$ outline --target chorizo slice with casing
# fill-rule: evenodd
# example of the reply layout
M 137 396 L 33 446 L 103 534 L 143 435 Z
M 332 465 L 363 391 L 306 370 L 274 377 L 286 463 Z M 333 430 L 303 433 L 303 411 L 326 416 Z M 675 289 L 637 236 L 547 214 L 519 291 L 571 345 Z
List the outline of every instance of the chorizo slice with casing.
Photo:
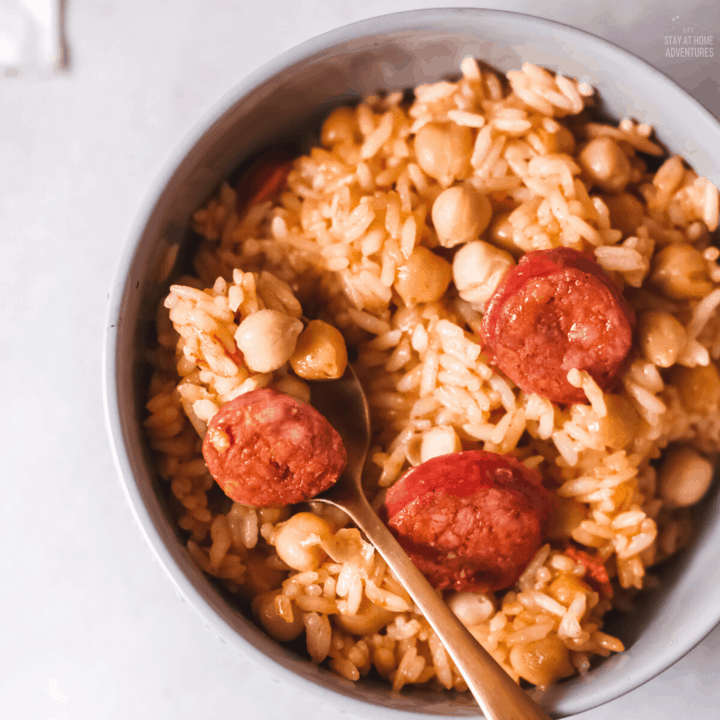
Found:
M 223 405 L 210 421 L 203 445 L 203 454 L 210 473 L 229 498 L 242 504 L 264 507 L 282 506 L 306 501 L 333 485 L 346 465 L 346 452 L 339 434 L 321 414 L 312 407 L 276 390 L 265 388 L 245 393 Z
M 236 187 L 237 199 L 236 210 L 242 216 L 248 208 L 254 204 L 266 201 L 277 195 L 284 187 L 288 176 L 292 168 L 295 155 L 288 147 L 277 147 L 266 151 L 254 159 L 241 178 Z
M 415 564 L 436 588 L 482 592 L 500 590 L 513 584 L 540 547 L 542 534 L 547 526 L 551 512 L 550 495 L 541 484 L 539 474 L 513 458 L 483 451 L 467 451 L 432 458 L 406 473 L 387 493 L 385 504 L 389 526 Z
M 586 402 L 584 391 L 571 385 L 566 378 L 571 369 L 586 370 L 602 389 L 608 389 L 626 366 L 635 324 L 635 315 L 613 282 L 589 254 L 568 248 L 526 253 L 516 267 L 505 276 L 486 306 L 481 329 L 483 348 L 490 360 L 524 391 L 537 394 L 559 403 Z

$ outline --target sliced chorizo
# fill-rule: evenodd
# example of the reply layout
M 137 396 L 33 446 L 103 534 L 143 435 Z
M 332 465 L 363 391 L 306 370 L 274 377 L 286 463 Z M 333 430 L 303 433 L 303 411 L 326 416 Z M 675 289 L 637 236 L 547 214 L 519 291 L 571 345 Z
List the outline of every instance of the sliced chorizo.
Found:
M 513 458 L 482 451 L 467 451 L 433 458 L 409 471 L 387 493 L 385 504 L 389 526 L 413 561 L 435 588 L 482 592 L 499 590 L 513 584 L 540 547 L 541 538 L 551 515 L 551 497 L 541 483 L 539 474 Z
M 286 147 L 277 147 L 263 153 L 252 162 L 242 176 L 236 187 L 237 199 L 237 212 L 242 215 L 251 205 L 272 199 L 283 189 L 293 165 L 294 154 Z
M 260 389 L 243 394 L 222 406 L 210 421 L 203 445 L 203 455 L 211 474 L 229 498 L 242 504 L 265 507 L 282 506 L 308 500 L 332 485 L 346 466 L 346 452 L 339 434 L 317 410 L 281 392 L 271 389 Z
M 490 360 L 525 392 L 534 393 L 559 403 L 585 402 L 584 391 L 569 384 L 566 373 L 573 368 L 588 372 L 602 389 L 609 389 L 626 366 L 632 343 L 635 317 L 619 290 L 590 254 L 567 248 L 526 253 L 516 267 L 505 276 L 486 306 L 481 329 L 483 348 Z

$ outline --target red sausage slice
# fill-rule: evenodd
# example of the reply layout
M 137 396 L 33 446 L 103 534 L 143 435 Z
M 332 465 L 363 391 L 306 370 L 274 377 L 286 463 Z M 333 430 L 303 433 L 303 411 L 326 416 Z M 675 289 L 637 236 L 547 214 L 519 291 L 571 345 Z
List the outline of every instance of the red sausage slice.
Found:
M 332 485 L 345 467 L 346 452 L 339 434 L 317 410 L 285 394 L 271 389 L 261 389 L 246 393 L 223 405 L 210 421 L 203 445 L 203 454 L 212 476 L 231 499 L 242 504 L 264 507 L 288 505 L 308 500 Z
M 251 205 L 271 199 L 282 190 L 293 165 L 293 156 L 288 149 L 280 147 L 267 151 L 254 160 L 242 177 L 236 188 L 237 194 L 237 211 L 241 214 Z
M 631 347 L 635 317 L 617 287 L 589 254 L 567 248 L 527 253 L 513 270 L 507 274 L 486 307 L 481 329 L 484 349 L 491 360 L 524 391 L 537 394 L 559 403 L 586 402 L 584 391 L 567 383 L 567 372 L 574 368 L 588 372 L 602 389 L 607 389 L 624 369 Z
M 541 536 L 551 515 L 551 497 L 541 484 L 539 474 L 512 458 L 482 451 L 467 451 L 434 458 L 411 470 L 388 491 L 385 504 L 389 526 L 413 561 L 435 588 L 484 592 L 506 588 L 514 583 L 540 547 Z

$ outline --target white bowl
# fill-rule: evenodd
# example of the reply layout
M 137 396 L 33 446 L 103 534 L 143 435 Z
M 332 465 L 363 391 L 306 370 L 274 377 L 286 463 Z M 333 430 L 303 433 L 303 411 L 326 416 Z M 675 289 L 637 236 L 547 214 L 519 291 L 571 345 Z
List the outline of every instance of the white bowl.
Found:
M 181 593 L 220 637 L 273 672 L 347 710 L 374 717 L 405 718 L 414 713 L 443 716 L 476 715 L 475 707 L 468 695 L 410 691 L 391 697 L 387 685 L 370 681 L 351 684 L 270 639 L 193 562 L 174 522 L 170 518 L 142 428 L 149 368 L 144 358 L 153 334 L 154 312 L 173 265 L 179 266 L 187 254 L 189 215 L 215 193 L 221 181 L 254 152 L 283 140 L 303 138 L 317 131 L 319 122 L 332 106 L 375 92 L 403 89 L 457 74 L 462 59 L 470 54 L 505 72 L 528 61 L 592 83 L 600 94 L 602 112 L 617 120 L 626 115 L 655 126 L 658 139 L 673 153 L 682 154 L 698 173 L 720 185 L 720 127 L 716 119 L 695 100 L 658 71 L 627 52 L 582 31 L 549 21 L 519 14 L 476 9 L 442 9 L 400 13 L 360 22 L 317 37 L 280 56 L 237 85 L 205 118 L 178 153 L 167 174 L 158 181 L 157 189 L 125 250 L 113 288 L 106 329 L 105 388 L 107 419 L 118 468 L 130 506 L 153 552 Z M 560 683 L 546 694 L 542 704 L 560 717 L 575 714 L 617 698 L 663 671 L 699 642 L 720 620 L 720 569 L 716 550 L 720 545 L 720 508 L 717 487 L 696 514 L 698 535 L 662 572 L 663 588 L 648 595 L 637 611 L 613 624 L 611 631 L 622 639 L 628 649 L 604 661 L 584 676 Z

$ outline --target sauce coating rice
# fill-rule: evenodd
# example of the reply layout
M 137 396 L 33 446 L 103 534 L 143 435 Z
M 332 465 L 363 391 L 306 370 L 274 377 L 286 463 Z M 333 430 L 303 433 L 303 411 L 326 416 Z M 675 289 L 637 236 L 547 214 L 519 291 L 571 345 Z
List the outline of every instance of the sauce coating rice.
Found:
M 611 609 L 628 609 L 636 592 L 652 583 L 652 567 L 684 545 L 693 529 L 688 506 L 703 499 L 720 443 L 720 377 L 714 363 L 720 355 L 720 251 L 710 243 L 718 224 L 718 189 L 651 141 L 652 128 L 624 118 L 617 127 L 594 122 L 585 108 L 593 103 L 591 88 L 529 64 L 503 78 L 466 58 L 460 80 L 417 87 L 410 106 L 396 93 L 332 112 L 322 127 L 321 144 L 288 166 L 272 157 L 259 182 L 244 181 L 241 198 L 228 184 L 193 217 L 194 229 L 204 238 L 195 257 L 195 275 L 177 279 L 158 314 L 158 341 L 145 425 L 179 526 L 187 533 L 189 551 L 202 569 L 252 604 L 254 615 L 270 635 L 283 642 L 304 635 L 310 657 L 351 681 L 375 671 L 397 690 L 409 683 L 464 690 L 464 683 L 432 630 L 382 560 L 342 513 L 311 503 L 285 508 L 256 508 L 232 502 L 216 487 L 199 450 L 208 424 L 224 404 L 250 391 L 267 387 L 312 404 L 310 388 L 300 373 L 313 372 L 311 353 L 292 366 L 304 307 L 320 305 L 319 318 L 340 329 L 345 343 L 358 351 L 355 366 L 368 394 L 375 433 L 363 483 L 375 503 L 407 470 L 441 455 L 474 449 L 506 454 L 539 473 L 556 509 L 540 546 L 512 588 L 496 592 L 444 592 L 451 609 L 512 677 L 543 687 L 573 674 L 587 672 L 594 658 L 623 650 L 622 642 L 602 632 L 603 616 Z M 616 386 L 601 389 L 586 370 L 568 367 L 565 379 L 580 401 L 562 405 L 518 387 L 485 356 L 480 335 L 484 307 L 523 254 L 555 247 L 590 253 L 638 318 L 632 348 Z M 344 357 L 337 337 L 328 333 L 319 340 L 323 359 Z

